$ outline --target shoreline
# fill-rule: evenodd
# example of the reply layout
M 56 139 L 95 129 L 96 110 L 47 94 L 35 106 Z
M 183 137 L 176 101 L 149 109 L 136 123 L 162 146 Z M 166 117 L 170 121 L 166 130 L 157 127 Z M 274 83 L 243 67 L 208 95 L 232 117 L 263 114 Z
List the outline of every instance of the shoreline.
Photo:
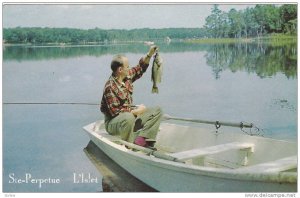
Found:
M 269 35 L 261 37 L 238 38 L 202 38 L 184 39 L 174 40 L 170 43 L 180 43 L 201 44 L 229 44 L 246 43 L 244 44 L 250 43 L 280 44 L 284 44 L 297 43 L 297 35 L 283 35 Z M 101 42 L 88 42 L 80 43 L 82 42 L 76 43 L 3 43 L 3 47 L 17 46 L 24 47 L 28 46 L 35 47 L 84 47 L 103 46 L 107 46 L 135 44 L 144 44 L 144 41 L 136 40 L 138 41 L 123 41 Z M 154 42 L 157 43 L 162 43 L 160 42 Z
M 266 35 L 268 36 L 259 37 L 239 38 L 209 38 L 191 39 L 187 39 L 186 42 L 189 43 L 208 44 L 226 44 L 245 43 L 263 43 L 270 44 L 268 43 L 275 44 L 280 44 L 297 43 L 297 36 L 291 35 Z
M 119 42 L 97 42 L 79 43 L 3 43 L 3 46 L 6 47 L 14 46 L 18 46 L 22 47 L 23 46 L 42 47 L 75 47 L 88 46 L 86 47 L 93 46 L 107 46 L 112 45 L 110 46 L 117 45 L 124 45 L 136 43 L 141 43 L 141 41 L 121 41 Z

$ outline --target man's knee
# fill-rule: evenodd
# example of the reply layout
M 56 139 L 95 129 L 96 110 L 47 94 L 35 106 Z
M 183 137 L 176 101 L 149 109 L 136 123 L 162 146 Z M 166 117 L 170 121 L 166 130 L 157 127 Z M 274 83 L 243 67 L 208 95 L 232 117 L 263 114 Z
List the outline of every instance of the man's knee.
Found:
M 124 113 L 123 116 L 123 120 L 121 122 L 122 131 L 126 132 L 130 132 L 133 128 L 134 127 L 135 119 L 134 115 L 131 113 Z
M 122 124 L 125 125 L 134 125 L 135 119 L 134 115 L 133 114 L 128 112 L 129 113 L 125 112 L 127 113 L 123 113 L 123 117 Z
M 154 106 L 154 111 L 153 111 L 156 116 L 157 114 L 160 118 L 163 114 L 163 111 L 161 107 L 157 106 L 155 108 Z

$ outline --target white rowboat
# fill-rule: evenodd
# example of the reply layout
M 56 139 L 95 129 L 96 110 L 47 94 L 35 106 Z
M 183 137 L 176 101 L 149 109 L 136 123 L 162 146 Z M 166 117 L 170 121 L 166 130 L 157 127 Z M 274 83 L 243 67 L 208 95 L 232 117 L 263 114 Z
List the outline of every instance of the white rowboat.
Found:
M 109 135 L 105 130 L 103 121 L 97 121 L 84 127 L 90 138 L 98 147 L 114 161 L 134 176 L 155 189 L 162 192 L 297 192 L 297 143 L 230 132 L 213 133 L 211 128 L 207 127 L 192 127 L 162 122 L 157 137 L 156 147 L 157 151 L 137 146 L 121 140 L 118 137 Z

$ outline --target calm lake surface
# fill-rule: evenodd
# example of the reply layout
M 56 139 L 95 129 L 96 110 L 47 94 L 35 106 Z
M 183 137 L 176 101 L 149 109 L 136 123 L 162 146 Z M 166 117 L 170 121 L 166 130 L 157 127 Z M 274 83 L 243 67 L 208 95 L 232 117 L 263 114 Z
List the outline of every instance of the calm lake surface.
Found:
M 12 103 L 99 103 L 101 98 L 104 84 L 110 75 L 110 61 L 114 55 L 120 53 L 128 56 L 131 66 L 135 66 L 140 57 L 147 53 L 148 47 L 141 44 L 124 44 L 118 45 L 58 47 L 48 46 L 33 47 L 27 46 L 3 47 L 2 86 L 3 90 L 3 192 L 94 192 L 101 191 L 101 175 L 89 160 L 83 150 L 90 140 L 83 130 L 83 126 L 103 117 L 97 105 L 7 104 Z M 263 129 L 263 136 L 279 139 L 297 141 L 297 45 L 275 46 L 258 44 L 226 45 L 209 45 L 172 43 L 168 45 L 159 44 L 161 56 L 164 60 L 164 70 L 162 82 L 159 86 L 159 95 L 151 94 L 152 84 L 150 79 L 151 73 L 151 66 L 143 77 L 135 83 L 134 103 L 149 106 L 160 105 L 165 113 L 178 117 L 236 122 L 244 121 L 253 123 Z M 73 177 L 82 173 L 97 178 L 99 183 L 76 183 Z M 28 182 L 20 182 L 30 176 L 34 179 L 59 179 L 61 183 L 45 183 L 40 187 L 38 183 Z M 233 129 L 240 133 L 240 129 Z

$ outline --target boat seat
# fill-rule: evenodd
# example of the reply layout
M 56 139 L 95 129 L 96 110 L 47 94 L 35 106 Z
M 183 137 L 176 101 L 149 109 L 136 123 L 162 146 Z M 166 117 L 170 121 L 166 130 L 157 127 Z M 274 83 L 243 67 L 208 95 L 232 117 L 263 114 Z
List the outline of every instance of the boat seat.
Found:
M 219 153 L 231 150 L 240 149 L 247 149 L 251 152 L 255 151 L 254 150 L 254 144 L 249 143 L 237 142 L 232 142 L 230 143 L 222 144 L 214 146 L 209 147 L 199 148 L 184 151 L 170 154 L 170 156 L 177 158 L 179 160 L 185 160 L 198 157 L 203 157 L 207 155 L 210 155 Z
M 264 163 L 259 164 L 245 167 L 237 169 L 238 171 L 253 172 L 279 172 L 288 170 L 292 169 L 297 168 L 297 155 L 283 158 L 277 160 L 271 161 Z

